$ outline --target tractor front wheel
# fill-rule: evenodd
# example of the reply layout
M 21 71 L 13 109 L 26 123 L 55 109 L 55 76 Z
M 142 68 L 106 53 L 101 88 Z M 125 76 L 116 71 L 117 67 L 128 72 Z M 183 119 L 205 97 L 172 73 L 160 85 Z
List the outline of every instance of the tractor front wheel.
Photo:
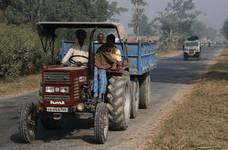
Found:
M 20 109 L 20 114 L 19 127 L 19 131 L 20 135 L 25 142 L 31 143 L 35 140 L 36 132 L 37 121 L 36 114 L 35 105 L 32 103 L 25 103 L 27 104 L 23 104 Z
M 94 123 L 94 129 L 95 137 L 98 143 L 100 144 L 104 144 L 106 142 L 108 135 L 109 122 L 108 109 L 105 103 L 98 103 L 96 109 Z

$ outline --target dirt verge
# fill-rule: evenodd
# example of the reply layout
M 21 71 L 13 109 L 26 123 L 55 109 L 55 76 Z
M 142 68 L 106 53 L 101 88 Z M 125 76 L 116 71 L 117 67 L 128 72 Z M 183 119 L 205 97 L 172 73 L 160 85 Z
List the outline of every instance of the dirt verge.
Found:
M 156 52 L 156 56 L 159 58 L 166 58 L 178 56 L 182 54 L 182 51 L 180 50 L 159 50 Z
M 2 81 L 0 81 L 0 99 L 8 97 L 12 97 L 22 95 L 28 93 L 33 92 L 38 90 L 40 85 L 40 75 L 28 75 L 30 76 L 20 77 L 14 81 L 10 82 Z
M 177 101 L 172 103 L 165 112 L 161 115 L 159 123 L 153 130 L 153 134 L 148 137 L 144 149 L 148 150 L 153 149 L 162 149 L 166 150 L 175 149 L 214 149 L 228 149 L 228 125 L 227 127 L 228 119 L 228 102 L 227 98 L 228 92 L 228 49 L 224 49 L 220 55 L 216 58 L 216 62 L 213 66 L 209 68 L 208 72 L 206 73 L 190 87 L 186 88 L 189 89 L 183 96 L 177 95 Z

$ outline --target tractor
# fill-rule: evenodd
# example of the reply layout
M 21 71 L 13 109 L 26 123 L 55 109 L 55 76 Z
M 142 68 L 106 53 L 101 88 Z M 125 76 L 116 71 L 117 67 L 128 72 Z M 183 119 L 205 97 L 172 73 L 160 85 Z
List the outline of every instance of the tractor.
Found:
M 23 104 L 20 108 L 19 132 L 24 141 L 29 143 L 33 142 L 36 138 L 39 123 L 46 129 L 58 128 L 61 124 L 61 120 L 68 117 L 75 118 L 79 118 L 84 115 L 94 120 L 94 136 L 97 142 L 102 144 L 106 142 L 108 137 L 108 131 L 113 130 L 117 131 L 124 130 L 128 128 L 130 118 L 135 118 L 139 108 L 148 108 L 151 96 L 150 93 L 151 88 L 150 73 L 156 66 L 155 53 L 155 46 L 148 43 L 126 43 L 126 33 L 123 26 L 119 23 L 105 22 L 38 22 L 37 28 L 41 41 L 42 46 L 45 51 L 50 53 L 50 65 L 44 65 L 41 71 L 41 81 L 39 94 L 40 98 L 37 102 L 31 102 Z M 101 44 L 97 43 L 94 39 L 97 31 L 102 31 L 108 33 L 114 33 L 117 38 L 115 45 L 121 51 L 122 57 L 122 67 L 115 70 L 107 70 L 107 91 L 104 99 L 98 99 L 93 97 L 92 84 L 94 73 L 94 62 L 96 50 Z M 74 41 L 70 40 L 71 32 L 77 29 L 85 29 L 89 35 L 87 40 L 88 44 L 88 57 L 79 55 L 75 55 L 70 58 L 68 66 L 60 65 L 60 61 L 65 54 L 74 43 Z M 81 65 L 71 66 L 76 63 L 73 58 L 79 58 L 82 57 L 88 59 L 88 63 L 79 63 Z

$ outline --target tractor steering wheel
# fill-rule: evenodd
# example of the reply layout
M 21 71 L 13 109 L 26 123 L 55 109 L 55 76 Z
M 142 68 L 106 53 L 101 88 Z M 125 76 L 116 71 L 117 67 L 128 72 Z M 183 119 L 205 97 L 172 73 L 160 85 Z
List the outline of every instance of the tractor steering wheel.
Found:
M 89 58 L 85 56 L 81 55 L 74 55 L 69 58 L 69 62 L 72 64 L 75 64 L 79 66 L 86 65 L 87 65 L 88 61 L 83 63 L 79 61 L 76 61 L 72 58 L 79 57 L 84 58 L 88 60 Z

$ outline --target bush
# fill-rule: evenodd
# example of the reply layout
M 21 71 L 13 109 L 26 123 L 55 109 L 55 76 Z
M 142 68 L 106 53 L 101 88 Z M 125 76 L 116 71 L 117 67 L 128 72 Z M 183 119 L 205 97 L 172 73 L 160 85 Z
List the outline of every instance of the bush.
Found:
M 12 80 L 19 76 L 20 75 L 24 75 L 34 73 L 38 71 L 43 63 L 47 62 L 47 58 L 41 47 L 40 41 L 37 33 L 33 31 L 31 27 L 27 26 L 9 26 L 5 24 L 0 24 L 0 73 L 0 77 L 7 80 Z

